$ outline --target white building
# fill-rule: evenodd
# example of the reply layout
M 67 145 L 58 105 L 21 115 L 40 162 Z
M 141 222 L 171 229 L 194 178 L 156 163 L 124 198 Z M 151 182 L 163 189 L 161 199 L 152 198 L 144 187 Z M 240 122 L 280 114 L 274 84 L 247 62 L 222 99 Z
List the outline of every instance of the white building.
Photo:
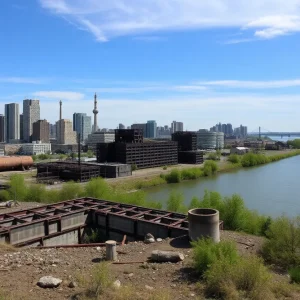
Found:
M 247 153 L 251 150 L 249 148 L 245 147 L 234 147 L 236 148 L 231 148 L 230 153 L 233 154 L 237 154 L 242 155 Z
M 51 144 L 49 143 L 25 143 L 27 144 L 22 144 L 22 150 L 21 150 L 24 154 L 31 155 L 47 154 L 51 152 Z

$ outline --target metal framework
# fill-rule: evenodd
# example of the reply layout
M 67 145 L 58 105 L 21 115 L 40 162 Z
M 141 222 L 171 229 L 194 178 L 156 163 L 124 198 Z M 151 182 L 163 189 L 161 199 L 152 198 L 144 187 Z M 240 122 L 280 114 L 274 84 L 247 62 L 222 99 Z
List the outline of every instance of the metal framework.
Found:
M 103 231 L 104 236 L 109 237 L 112 232 L 122 235 L 126 234 L 134 239 L 143 238 L 146 233 L 151 233 L 158 237 L 164 238 L 169 237 L 177 237 L 188 233 L 188 224 L 186 215 L 160 210 L 149 209 L 137 206 L 124 204 L 91 198 L 81 198 L 43 206 L 36 208 L 1 214 L 0 217 L 0 242 L 7 242 L 17 246 L 32 245 L 32 246 L 43 245 L 41 246 L 53 245 L 53 240 L 56 241 L 59 236 L 65 236 L 70 233 L 74 232 L 78 232 L 78 239 L 75 243 L 81 243 L 82 231 L 85 227 L 96 227 Z
M 70 180 L 84 182 L 96 177 L 100 177 L 100 167 L 95 165 L 87 164 L 82 164 L 78 165 L 77 163 L 67 162 L 69 163 L 63 162 L 52 162 L 48 163 L 41 163 L 37 165 L 37 182 L 46 182 L 49 180 L 54 180 L 58 179 L 63 180 Z

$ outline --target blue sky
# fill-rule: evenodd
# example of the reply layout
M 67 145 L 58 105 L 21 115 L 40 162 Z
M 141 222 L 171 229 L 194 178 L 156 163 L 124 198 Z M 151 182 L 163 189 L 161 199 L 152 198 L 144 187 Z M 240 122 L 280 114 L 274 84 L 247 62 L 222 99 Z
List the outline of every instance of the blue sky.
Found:
M 219 122 L 230 122 L 235 126 L 248 125 L 249 131 L 256 131 L 259 126 L 271 131 L 300 131 L 299 113 L 300 105 L 300 0 L 209 0 L 15 0 L 2 0 L 0 6 L 1 43 L 0 52 L 0 80 L 1 100 L 0 113 L 3 113 L 5 103 L 17 102 L 21 104 L 24 98 L 41 99 L 41 116 L 54 123 L 58 117 L 59 100 L 63 100 L 63 117 L 71 119 L 73 112 L 85 112 L 92 116 L 94 91 L 98 94 L 99 124 L 101 128 L 116 128 L 119 122 L 126 125 L 155 119 L 159 125 L 170 124 L 173 120 L 184 121 L 185 129 L 192 130 L 209 127 Z

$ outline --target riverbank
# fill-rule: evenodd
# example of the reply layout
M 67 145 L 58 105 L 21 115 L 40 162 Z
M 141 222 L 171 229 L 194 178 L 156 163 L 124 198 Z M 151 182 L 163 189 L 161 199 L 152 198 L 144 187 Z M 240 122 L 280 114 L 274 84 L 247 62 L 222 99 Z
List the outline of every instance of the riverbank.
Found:
M 235 163 L 229 162 L 226 158 L 222 157 L 220 161 L 216 161 L 217 166 L 217 170 L 210 174 L 203 172 L 204 165 L 184 165 L 168 167 L 167 169 L 163 168 L 158 168 L 143 170 L 139 170 L 134 172 L 132 177 L 127 177 L 107 180 L 110 186 L 115 189 L 126 191 L 134 191 L 162 185 L 170 183 L 174 183 L 174 181 L 168 182 L 167 178 L 173 173 L 177 172 L 178 181 L 176 182 L 198 179 L 202 177 L 208 177 L 216 174 L 217 173 L 225 173 L 249 167 L 242 164 L 240 160 Z M 253 164 L 252 166 L 266 164 L 284 159 L 298 155 L 300 155 L 300 150 L 284 150 L 282 151 L 265 151 L 265 154 L 253 154 L 260 157 L 260 163 Z

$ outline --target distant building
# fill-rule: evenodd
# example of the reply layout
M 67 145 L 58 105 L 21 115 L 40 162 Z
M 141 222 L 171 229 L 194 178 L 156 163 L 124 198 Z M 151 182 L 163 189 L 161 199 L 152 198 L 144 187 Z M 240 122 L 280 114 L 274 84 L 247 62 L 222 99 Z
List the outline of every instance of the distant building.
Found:
M 77 142 L 77 137 L 76 132 L 73 131 L 73 128 L 71 120 L 63 119 L 60 120 L 56 122 L 57 136 L 57 143 L 60 144 L 76 144 Z
M 21 150 L 23 154 L 31 155 L 35 155 L 51 153 L 51 144 L 49 143 L 37 143 L 33 142 L 35 143 L 30 143 L 22 144 L 21 146 Z
M 119 124 L 118 129 L 126 129 L 126 126 L 124 124 L 120 123 Z
M 235 154 L 242 155 L 247 153 L 251 150 L 247 147 L 233 147 L 235 148 L 231 148 L 230 152 L 231 154 Z
M 49 123 L 49 122 L 46 121 L 48 120 L 38 120 L 37 122 L 33 123 L 33 130 L 32 137 L 32 141 L 39 141 L 42 143 L 50 143 Z
M 171 125 L 171 133 L 174 133 L 179 131 L 179 132 L 183 131 L 183 122 L 181 122 L 173 121 Z
M 20 138 L 20 121 L 19 108 L 19 104 L 15 103 L 11 103 L 9 104 L 5 104 L 5 140 L 8 144 L 11 140 L 19 140 Z
M 56 139 L 56 124 L 49 124 L 49 130 L 50 138 L 52 139 Z
M 247 137 L 248 133 L 247 130 L 247 126 L 240 125 L 240 127 L 236 128 L 235 127 L 234 134 L 234 135 L 238 137 L 243 138 Z
M 146 136 L 146 123 L 135 123 L 137 124 L 132 124 L 130 129 L 139 129 L 143 130 L 143 134 L 145 138 Z
M 23 133 L 23 126 L 24 122 L 23 124 L 24 121 L 23 114 L 20 114 L 20 139 L 22 142 L 24 138 Z
M 90 134 L 91 134 L 92 130 L 91 117 L 86 115 L 85 113 L 74 113 L 73 116 L 73 130 L 77 132 L 78 135 L 80 132 L 80 136 L 81 142 L 85 142 Z
M 147 120 L 146 127 L 146 135 L 143 135 L 147 138 L 156 138 L 157 130 L 157 125 L 156 121 L 152 120 L 148 121 Z
M 40 118 L 40 105 L 39 100 L 36 100 L 27 99 L 23 100 L 23 140 L 26 142 L 31 142 L 32 140 L 33 123 L 37 122 Z
M 87 142 L 88 149 L 95 151 L 98 143 L 110 143 L 115 141 L 115 133 L 101 132 L 99 131 L 91 133 L 88 137 Z
M 5 119 L 4 115 L 0 114 L 0 143 L 6 142 L 5 141 Z

